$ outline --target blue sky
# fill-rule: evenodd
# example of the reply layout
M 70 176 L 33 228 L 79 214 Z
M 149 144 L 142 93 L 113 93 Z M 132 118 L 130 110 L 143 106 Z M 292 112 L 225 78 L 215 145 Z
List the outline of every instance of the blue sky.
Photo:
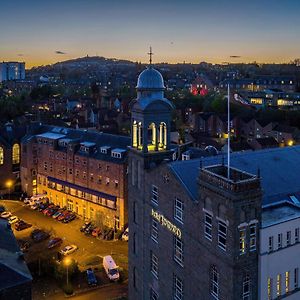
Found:
M 8 1 L 0 0 L 1 5 L 0 16 L 0 60 L 24 60 L 28 66 L 50 63 L 89 54 L 143 61 L 147 60 L 146 50 L 152 45 L 154 53 L 154 62 L 166 61 L 171 62 L 198 62 L 203 60 L 217 63 L 230 61 L 287 62 L 299 56 L 300 50 L 300 1 L 294 0 L 279 1 L 275 0 L 239 0 L 213 0 L 207 1 L 197 0 L 151 0 L 147 1 L 123 0 L 104 1 L 100 0 L 53 0 L 49 1 L 23 0 Z M 231 55 L 237 55 L 241 58 L 230 58 Z M 61 51 L 67 54 L 57 54 L 56 51 Z

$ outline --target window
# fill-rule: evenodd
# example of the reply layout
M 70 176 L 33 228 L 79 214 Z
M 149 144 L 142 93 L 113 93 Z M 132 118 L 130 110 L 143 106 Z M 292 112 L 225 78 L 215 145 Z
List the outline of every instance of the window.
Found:
M 256 249 L 256 224 L 252 224 L 251 226 L 250 224 L 250 251 L 255 251 Z
M 137 206 L 136 202 L 133 202 L 133 222 L 137 224 L 137 217 L 136 219 L 137 211 Z
M 106 167 L 106 171 L 109 171 L 110 166 L 108 164 Z
M 299 271 L 298 267 L 297 269 L 296 267 L 294 270 L 294 287 L 295 289 L 298 288 L 298 279 L 299 275 L 298 277 Z
M 154 203 L 156 205 L 158 205 L 158 187 L 154 185 L 152 185 L 152 196 L 151 200 L 153 204 Z
M 277 276 L 276 290 L 277 296 L 280 296 L 281 294 L 281 276 L 279 273 Z
M 182 267 L 183 261 L 183 241 L 179 238 L 176 236 L 174 236 L 174 260 L 180 264 Z
M 180 199 L 176 198 L 175 197 L 174 210 L 174 219 L 180 222 L 181 223 L 183 223 L 183 212 L 184 208 L 183 203 Z
M 212 295 L 214 299 L 219 299 L 219 274 L 216 267 L 214 265 L 211 270 L 211 295 Z
M 119 184 L 119 181 L 117 180 L 115 180 L 115 188 L 117 188 Z
M 76 177 L 79 177 L 79 170 L 76 170 Z
M 240 251 L 240 255 L 242 255 L 246 253 L 246 227 L 241 227 L 239 230 L 239 235 Z
M 285 292 L 287 293 L 289 292 L 290 278 L 290 272 L 288 271 L 286 272 L 285 273 Z
M 20 162 L 20 148 L 19 144 L 14 144 L 12 150 L 12 163 L 15 164 L 19 164 Z
M 286 238 L 287 238 L 286 244 L 288 247 L 291 243 L 291 231 L 288 231 L 287 234 Z
M 47 162 L 44 162 L 44 170 L 47 171 L 48 167 L 47 166 Z
M 219 219 L 218 226 L 218 246 L 222 249 L 226 251 L 226 241 L 227 231 L 227 227 L 226 223 L 220 220 Z
M 250 277 L 248 273 L 244 278 L 243 283 L 243 298 L 241 299 L 246 300 L 250 300 Z
M 4 163 L 4 151 L 3 147 L 0 147 L 0 165 L 3 165 Z
M 296 228 L 295 231 L 295 243 L 298 243 L 299 241 L 299 228 Z
M 137 237 L 135 232 L 133 235 L 133 253 L 136 254 L 136 241 Z
M 204 219 L 205 223 L 204 225 L 205 231 L 205 238 L 206 238 L 211 241 L 212 239 L 212 215 L 208 213 L 205 213 L 205 221 Z
M 273 236 L 270 236 L 269 239 L 269 252 L 273 251 L 273 246 L 274 248 L 273 243 Z
M 175 300 L 183 300 L 183 282 L 178 276 L 174 275 L 173 284 L 174 297 L 172 298 Z
M 151 234 L 151 236 L 152 240 L 156 242 L 157 244 L 158 242 L 158 222 L 154 219 L 152 218 Z
M 268 278 L 267 285 L 268 299 L 269 300 L 273 299 L 272 298 L 272 279 L 270 278 Z
M 150 300 L 158 300 L 158 295 L 151 287 L 150 292 Z
M 102 176 L 99 175 L 98 178 L 98 184 L 101 184 L 102 180 Z
M 282 234 L 278 234 L 278 249 L 282 248 Z
M 158 258 L 151 250 L 151 271 L 154 276 L 154 277 L 158 278 Z
M 136 277 L 137 270 L 136 272 L 136 267 L 134 267 L 133 270 L 133 285 L 135 289 L 137 288 L 136 283 L 136 279 L 137 275 Z

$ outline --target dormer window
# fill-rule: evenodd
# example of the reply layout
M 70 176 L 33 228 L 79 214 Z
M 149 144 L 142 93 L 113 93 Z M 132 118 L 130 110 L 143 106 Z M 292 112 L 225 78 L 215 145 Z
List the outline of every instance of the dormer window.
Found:
M 112 152 L 112 157 L 117 158 L 121 158 L 122 157 L 121 153 L 116 152 Z

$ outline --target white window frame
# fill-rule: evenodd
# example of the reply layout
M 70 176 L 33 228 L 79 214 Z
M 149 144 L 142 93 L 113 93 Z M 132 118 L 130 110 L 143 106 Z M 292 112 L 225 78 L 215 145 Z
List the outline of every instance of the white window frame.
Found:
M 158 300 L 159 298 L 158 294 L 152 287 L 150 290 L 150 300 Z
M 256 251 L 256 246 L 257 236 L 256 238 L 257 233 L 257 229 L 256 222 L 255 224 L 251 224 L 249 229 L 250 231 L 250 251 Z M 254 229 L 254 232 L 251 232 L 252 229 Z
M 247 228 L 244 226 L 243 226 L 239 228 L 239 251 L 240 255 L 244 255 L 246 252 L 246 244 L 247 232 Z
M 246 300 L 250 300 L 251 298 L 251 282 L 249 274 L 248 274 L 244 277 L 243 284 L 243 298 L 241 299 Z M 246 290 L 245 286 L 248 286 L 248 290 Z
M 274 249 L 274 238 L 275 237 L 271 236 L 269 238 L 268 248 L 269 252 L 272 252 Z
M 154 277 L 158 279 L 158 257 L 154 254 L 155 253 L 151 251 L 151 273 L 152 273 Z
M 182 239 L 175 235 L 174 238 L 174 260 L 181 266 L 183 266 L 184 258 L 184 247 Z
M 211 270 L 211 292 L 210 292 L 213 298 L 217 300 L 219 299 L 219 272 L 218 272 L 216 267 L 214 265 Z
M 290 246 L 291 244 L 291 231 L 287 231 L 286 236 L 286 246 Z
M 154 218 L 150 218 L 152 219 L 151 222 L 151 238 L 154 242 L 158 243 L 158 223 Z
M 183 201 L 176 197 L 175 196 L 174 203 L 174 219 L 176 220 L 182 224 L 183 224 L 183 217 L 184 209 L 184 205 Z
M 209 240 L 210 241 L 212 241 L 212 223 L 213 215 L 211 213 L 205 212 L 204 215 L 204 234 L 205 238 Z
M 184 290 L 183 282 L 178 276 L 174 274 L 173 283 L 173 294 L 174 292 L 173 299 L 176 300 L 183 300 Z
M 226 251 L 227 235 L 227 225 L 224 221 L 220 220 L 218 220 L 218 244 L 219 248 L 225 251 Z M 225 228 L 225 234 L 224 231 L 220 229 L 222 228 L 222 227 Z M 225 241 L 225 243 L 222 242 L 221 239 L 224 239 Z
M 151 202 L 157 206 L 158 206 L 159 197 L 159 193 L 158 188 L 156 185 L 152 185 L 151 196 Z
M 278 242 L 277 240 L 278 244 L 277 246 L 279 250 L 280 249 L 282 248 L 282 233 L 279 233 L 278 236 Z

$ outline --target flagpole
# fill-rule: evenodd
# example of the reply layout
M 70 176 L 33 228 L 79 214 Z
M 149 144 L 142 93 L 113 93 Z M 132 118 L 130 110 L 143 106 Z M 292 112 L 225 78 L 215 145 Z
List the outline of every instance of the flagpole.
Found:
M 228 144 L 227 159 L 228 166 L 227 167 L 227 178 L 230 179 L 230 86 L 228 82 L 228 87 L 227 104 L 227 113 L 228 117 L 227 122 L 227 130 L 228 138 L 227 140 Z

